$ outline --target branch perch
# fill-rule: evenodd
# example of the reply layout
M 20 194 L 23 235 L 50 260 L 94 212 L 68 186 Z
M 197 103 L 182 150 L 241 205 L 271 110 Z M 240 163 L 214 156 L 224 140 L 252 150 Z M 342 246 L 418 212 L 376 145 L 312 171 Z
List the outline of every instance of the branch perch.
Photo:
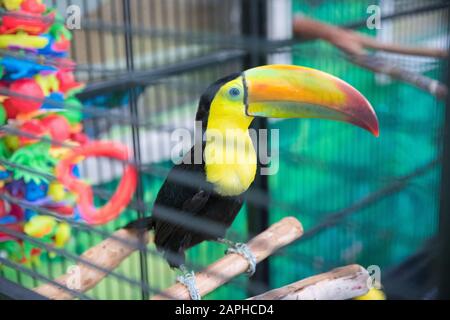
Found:
M 130 243 L 138 243 L 138 233 L 131 230 L 121 229 L 112 234 L 114 236 L 105 240 L 83 253 L 81 258 L 104 269 L 113 270 L 137 249 Z M 253 239 L 248 243 L 249 247 L 255 255 L 258 263 L 279 248 L 290 243 L 302 235 L 303 229 L 300 222 L 291 216 L 283 219 Z M 241 256 L 237 254 L 231 254 L 225 256 L 197 276 L 198 286 L 202 295 L 212 291 L 247 269 L 247 261 Z M 95 287 L 108 274 L 100 270 L 96 269 L 81 262 L 78 263 L 80 279 L 80 288 L 76 290 L 83 293 Z M 58 300 L 67 300 L 75 298 L 71 293 L 59 287 L 49 284 L 44 284 L 34 289 L 34 291 L 48 298 Z M 169 296 L 178 299 L 189 299 L 189 293 L 182 284 L 176 284 L 161 295 L 155 296 L 154 299 L 165 299 Z M 67 273 L 54 280 L 58 283 L 67 287 L 73 274 Z M 118 237 L 124 241 L 116 240 Z
M 384 74 L 396 79 L 413 85 L 435 96 L 439 99 L 445 99 L 448 91 L 446 85 L 434 79 L 428 77 L 419 73 L 413 72 L 398 66 L 386 59 L 381 58 L 369 53 L 368 49 L 388 52 L 406 55 L 425 56 L 440 59 L 446 58 L 449 53 L 445 50 L 433 48 L 403 46 L 392 43 L 383 43 L 371 37 L 349 30 L 307 18 L 302 16 L 299 16 L 294 19 L 293 29 L 295 35 L 299 38 L 306 40 L 321 39 L 328 42 L 345 53 L 350 62 L 374 72 Z
M 113 237 L 122 239 L 123 241 L 119 241 L 111 237 L 106 239 L 97 245 L 91 248 L 82 254 L 81 258 L 98 266 L 109 270 L 113 270 L 124 260 L 136 250 L 136 246 L 129 245 L 128 243 L 138 243 L 139 239 L 136 231 L 121 229 L 113 233 Z M 80 283 L 81 287 L 77 291 L 84 293 L 97 285 L 107 274 L 80 262 L 76 265 L 79 267 Z M 71 293 L 59 287 L 49 284 L 44 284 L 34 289 L 34 291 L 50 299 L 61 300 L 67 300 L 75 298 Z M 73 274 L 67 273 L 54 280 L 58 283 L 67 287 Z M 148 237 L 144 240 L 149 241 Z
M 303 233 L 303 228 L 300 222 L 296 219 L 292 217 L 286 217 L 255 237 L 246 244 L 255 256 L 258 263 L 269 256 L 278 249 L 292 242 L 300 237 Z M 228 254 L 208 267 L 203 271 L 196 274 L 196 284 L 199 291 L 202 296 L 206 295 L 229 281 L 236 276 L 245 272 L 249 266 L 247 260 L 238 254 Z M 153 300 L 160 300 L 169 298 L 186 300 L 190 298 L 189 293 L 184 285 L 177 283 L 159 295 L 152 297 Z
M 443 59 L 448 56 L 448 51 L 434 48 L 415 47 L 400 45 L 393 43 L 383 43 L 373 38 L 354 31 L 304 17 L 305 16 L 298 16 L 294 18 L 293 29 L 295 36 L 301 39 L 306 40 L 322 39 L 330 43 L 346 53 L 350 55 L 362 55 L 367 54 L 366 49 L 376 50 L 400 54 L 409 55 L 423 56 Z
M 404 68 L 397 66 L 388 60 L 370 55 L 356 55 L 354 56 L 348 56 L 349 60 L 355 64 L 374 72 L 384 74 L 401 81 L 409 83 L 433 95 L 439 99 L 445 99 L 448 93 L 448 89 L 447 86 L 439 81 L 418 73 L 409 71 Z
M 344 300 L 349 299 L 366 294 L 368 291 L 367 281 L 369 277 L 368 271 L 358 265 L 349 265 L 344 267 L 334 269 L 328 272 L 307 278 L 277 289 L 272 290 L 257 296 L 249 298 L 249 300 Z

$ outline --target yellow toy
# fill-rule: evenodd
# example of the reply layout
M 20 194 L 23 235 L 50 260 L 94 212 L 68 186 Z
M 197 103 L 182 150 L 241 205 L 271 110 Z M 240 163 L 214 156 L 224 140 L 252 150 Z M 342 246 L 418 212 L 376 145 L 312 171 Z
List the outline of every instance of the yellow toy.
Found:
M 371 288 L 366 294 L 358 297 L 354 298 L 354 300 L 386 300 L 386 296 L 382 290 L 381 289 Z
M 62 248 L 70 240 L 71 234 L 71 227 L 65 222 L 58 222 L 54 217 L 46 216 L 36 215 L 27 222 L 24 227 L 24 233 L 32 237 L 39 239 L 44 242 L 54 246 L 56 248 Z M 54 257 L 55 253 L 50 251 L 49 253 L 50 257 Z
M 44 94 L 44 96 L 48 96 L 51 92 L 55 92 L 58 91 L 59 87 L 59 82 L 55 75 L 51 74 L 47 75 L 38 74 L 34 76 L 34 78 L 36 82 L 41 88 Z
M 22 4 L 23 0 L 2 0 L 1 3 L 7 10 L 11 11 L 15 11 L 20 9 Z
M 22 33 L 17 34 L 8 34 L 0 35 L 0 49 L 6 49 L 10 47 L 17 47 L 25 49 L 41 49 L 46 47 L 48 43 L 48 39 L 44 37 L 38 36 L 34 36 Z
M 54 202 L 62 202 L 66 197 L 66 193 L 62 184 L 55 180 L 56 181 L 53 181 L 49 184 L 48 195 Z

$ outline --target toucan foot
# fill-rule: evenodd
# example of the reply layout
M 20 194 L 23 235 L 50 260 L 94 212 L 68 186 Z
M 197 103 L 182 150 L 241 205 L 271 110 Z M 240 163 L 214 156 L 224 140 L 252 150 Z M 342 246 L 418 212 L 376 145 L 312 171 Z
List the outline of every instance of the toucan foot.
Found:
M 182 271 L 183 275 L 177 277 L 177 281 L 184 285 L 188 290 L 189 292 L 190 298 L 193 300 L 201 300 L 201 296 L 196 284 L 196 282 L 195 273 L 192 271 L 188 271 L 186 267 L 184 265 L 180 265 L 180 270 Z
M 255 273 L 256 269 L 256 258 L 248 246 L 244 243 L 236 243 L 226 239 L 218 239 L 218 241 L 225 244 L 229 246 L 225 253 L 228 254 L 234 253 L 243 256 L 248 262 L 249 266 L 247 270 L 247 273 L 249 277 L 253 275 Z

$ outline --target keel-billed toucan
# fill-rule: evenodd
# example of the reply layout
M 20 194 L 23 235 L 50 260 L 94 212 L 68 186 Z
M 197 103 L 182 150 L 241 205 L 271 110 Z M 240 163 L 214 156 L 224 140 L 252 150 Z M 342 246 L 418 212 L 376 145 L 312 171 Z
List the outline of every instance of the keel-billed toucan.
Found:
M 185 161 L 172 169 L 158 193 L 152 212 L 152 217 L 132 222 L 128 227 L 153 229 L 156 247 L 165 254 L 167 260 L 172 267 L 180 267 L 184 262 L 184 251 L 189 248 L 205 240 L 215 240 L 224 236 L 226 230 L 232 223 L 243 204 L 243 196 L 254 180 L 257 169 L 257 156 L 248 129 L 255 117 L 286 118 L 318 118 L 336 120 L 350 123 L 365 129 L 378 136 L 378 123 L 376 115 L 369 102 L 354 88 L 345 82 L 324 72 L 304 67 L 285 65 L 268 65 L 250 69 L 241 73 L 232 74 L 213 83 L 201 97 L 195 119 L 202 122 L 202 141 L 201 150 L 203 157 L 201 163 L 194 163 L 195 145 L 185 156 Z M 194 231 L 183 222 L 169 216 L 174 210 L 185 217 L 203 218 L 224 225 L 222 234 L 210 234 L 207 221 Z M 232 129 L 246 148 L 236 148 L 236 144 L 217 143 L 210 133 L 214 131 L 214 135 Z M 203 183 L 197 184 L 191 182 L 192 173 L 198 176 Z M 226 154 L 228 161 L 216 161 L 215 157 Z M 239 161 L 229 161 L 235 158 L 239 155 Z

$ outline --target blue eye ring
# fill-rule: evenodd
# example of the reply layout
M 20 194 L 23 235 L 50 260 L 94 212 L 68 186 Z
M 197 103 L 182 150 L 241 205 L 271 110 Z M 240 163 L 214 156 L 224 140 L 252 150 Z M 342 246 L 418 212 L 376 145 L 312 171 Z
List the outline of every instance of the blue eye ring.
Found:
M 241 93 L 242 92 L 238 89 L 240 88 L 233 87 L 231 88 L 230 88 L 228 92 L 231 97 L 234 98 L 239 97 Z

